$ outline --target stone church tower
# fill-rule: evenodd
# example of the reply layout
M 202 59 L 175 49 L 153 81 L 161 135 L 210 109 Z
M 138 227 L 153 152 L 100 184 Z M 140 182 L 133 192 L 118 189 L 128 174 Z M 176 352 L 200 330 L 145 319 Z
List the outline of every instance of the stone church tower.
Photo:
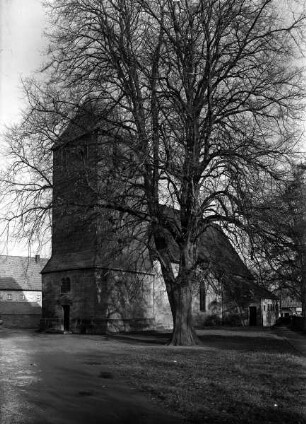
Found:
M 100 119 L 96 118 L 91 108 L 82 110 L 70 124 L 53 149 L 53 178 L 54 184 L 53 197 L 52 257 L 43 270 L 42 328 L 78 332 L 102 333 L 108 330 L 112 331 L 153 328 L 156 323 L 154 319 L 154 287 L 160 284 L 153 270 L 147 249 L 141 249 L 145 252 L 141 259 L 134 256 L 138 246 L 129 247 L 136 241 L 129 237 L 126 230 L 114 228 L 120 220 L 113 212 L 108 212 L 98 206 L 109 188 L 114 190 L 110 181 L 106 181 L 99 173 L 103 167 L 112 167 L 112 156 L 109 152 L 113 143 L 101 128 Z M 165 305 L 161 310 L 161 318 L 165 326 L 171 326 L 171 316 L 164 293 Z

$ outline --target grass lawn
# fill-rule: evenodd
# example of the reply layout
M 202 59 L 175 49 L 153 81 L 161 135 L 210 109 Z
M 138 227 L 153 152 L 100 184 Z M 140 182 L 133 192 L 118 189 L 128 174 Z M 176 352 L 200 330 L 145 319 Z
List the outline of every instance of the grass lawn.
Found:
M 161 337 L 157 340 L 149 336 L 119 337 L 110 338 L 103 346 L 101 363 L 111 370 L 112 375 L 126 379 L 133 385 L 150 394 L 151 398 L 166 405 L 171 410 L 180 412 L 193 423 L 289 423 L 306 423 L 306 360 L 295 352 L 288 343 L 268 330 L 209 329 L 201 332 L 202 346 L 191 348 L 165 346 L 166 338 Z M 109 350 L 105 349 L 109 343 Z

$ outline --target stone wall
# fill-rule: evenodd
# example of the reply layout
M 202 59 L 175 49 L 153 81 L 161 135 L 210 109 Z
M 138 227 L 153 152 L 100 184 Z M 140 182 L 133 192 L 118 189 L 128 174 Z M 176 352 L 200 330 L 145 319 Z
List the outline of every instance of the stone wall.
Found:
M 200 292 L 200 281 L 193 285 L 193 296 L 192 307 L 194 324 L 196 328 L 201 328 L 207 325 L 217 325 L 221 323 L 222 317 L 222 301 L 221 297 L 208 282 L 205 282 L 205 301 L 204 299 L 205 307 L 202 304 L 202 309 L 201 311 Z
M 86 208 L 96 202 L 95 196 L 89 186 L 95 187 L 96 176 L 95 173 L 97 161 L 97 143 L 94 135 L 86 134 L 74 140 L 64 144 L 59 148 L 54 149 L 53 156 L 53 177 L 54 181 L 53 188 L 53 209 L 52 248 L 53 254 L 62 254 L 74 252 L 80 252 L 86 249 L 94 252 L 96 240 L 96 217 L 92 208 Z
M 155 263 L 151 273 L 131 272 L 117 270 L 97 269 L 85 269 L 48 273 L 43 275 L 43 303 L 42 328 L 54 328 L 60 331 L 64 331 L 64 308 L 69 306 L 69 331 L 83 333 L 98 333 L 125 331 L 152 330 L 168 330 L 173 328 L 173 320 L 166 290 L 159 266 Z M 267 299 L 262 301 L 246 302 L 244 306 L 240 306 L 234 301 L 224 297 L 214 281 L 207 279 L 204 283 L 205 297 L 201 299 L 200 287 L 203 282 L 199 281 L 193 286 L 193 300 L 192 305 L 194 324 L 198 329 L 208 325 L 216 325 L 221 324 L 250 326 L 250 307 L 256 308 L 256 319 L 251 325 L 262 325 L 267 326 L 274 325 L 277 317 L 277 301 Z M 70 278 L 71 290 L 67 293 L 61 294 L 61 285 L 64 278 Z
M 153 314 L 155 321 L 155 330 L 167 330 L 173 328 L 173 321 L 170 306 L 166 289 L 159 264 L 156 262 L 154 265 L 154 269 L 155 273 L 154 277 L 152 291 L 153 289 L 153 300 L 154 298 L 153 307 Z
M 35 314 L 32 315 L 28 314 L 21 315 L 7 314 L 1 314 L 1 319 L 3 322 L 3 326 L 7 328 L 19 328 L 28 329 L 26 328 L 33 329 L 38 329 L 40 323 L 41 315 Z
M 3 326 L 10 328 L 38 328 L 41 315 L 41 291 L 14 291 L 10 290 L 6 291 L 4 289 L 1 293 L 0 308 L 0 318 L 3 322 Z
M 143 273 L 137 273 L 109 270 L 89 270 L 77 270 L 49 273 L 43 275 L 43 301 L 42 328 L 54 327 L 60 331 L 64 331 L 64 307 L 69 306 L 69 314 L 70 330 L 74 332 L 103 333 L 107 331 L 122 331 L 142 329 L 150 329 L 154 328 L 153 303 L 153 293 L 152 289 L 153 281 L 152 275 Z M 70 278 L 71 290 L 65 294 L 61 293 L 62 279 Z
M 267 327 L 275 325 L 277 319 L 278 319 L 280 307 L 279 302 L 278 300 L 266 299 L 262 299 L 261 302 L 261 321 L 263 321 L 259 324 Z
M 94 286 L 94 272 L 91 270 L 72 270 L 70 271 L 58 272 L 43 274 L 43 281 L 42 279 L 43 289 L 42 316 L 43 320 L 49 320 L 49 322 L 43 321 L 43 326 L 48 327 L 53 323 L 57 323 L 55 327 L 59 330 L 64 330 L 63 324 L 64 316 L 64 311 L 63 306 L 66 305 L 70 307 L 70 318 L 71 324 L 78 319 L 90 320 L 94 315 L 94 299 L 95 295 Z M 69 277 L 71 286 L 71 291 L 68 293 L 61 293 L 62 280 Z

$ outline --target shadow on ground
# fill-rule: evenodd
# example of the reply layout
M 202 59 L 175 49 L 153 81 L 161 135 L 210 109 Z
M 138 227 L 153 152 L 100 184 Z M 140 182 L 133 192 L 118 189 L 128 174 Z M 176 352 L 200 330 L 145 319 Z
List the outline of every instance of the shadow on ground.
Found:
M 287 343 L 281 339 L 270 337 L 272 338 L 264 337 L 251 337 L 238 335 L 234 336 L 206 334 L 199 336 L 203 346 L 214 348 L 221 350 L 233 350 L 242 352 L 246 352 L 250 351 L 255 352 L 276 353 L 280 353 L 297 354 L 296 350 L 291 346 Z
M 211 348 L 221 350 L 233 350 L 242 352 L 246 352 L 250 351 L 255 352 L 278 353 L 280 352 L 297 355 L 296 350 L 281 338 L 277 337 L 271 330 L 256 330 L 225 328 L 219 329 L 213 330 L 214 329 L 203 330 L 199 331 L 199 337 L 202 347 Z M 171 336 L 171 332 L 157 332 L 152 331 L 143 333 L 137 332 L 116 334 L 107 336 L 108 340 L 118 341 L 132 345 L 166 345 L 170 342 Z
M 280 424 L 284 423 L 297 424 L 305 424 L 305 415 L 297 412 L 289 411 L 275 403 L 268 407 L 251 406 L 247 403 L 237 402 L 237 399 L 231 398 L 229 393 L 227 393 L 228 398 L 232 405 L 221 412 L 219 408 L 212 408 L 209 410 L 194 414 L 190 414 L 188 417 L 191 423 L 198 424 L 206 423 L 213 424 L 236 424 L 240 423 L 247 424 L 255 424 L 259 423 L 272 424 Z

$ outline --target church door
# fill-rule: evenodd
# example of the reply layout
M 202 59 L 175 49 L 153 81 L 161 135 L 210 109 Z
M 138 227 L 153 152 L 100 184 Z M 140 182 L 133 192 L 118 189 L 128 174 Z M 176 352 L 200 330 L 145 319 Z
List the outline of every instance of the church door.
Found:
M 68 305 L 63 305 L 64 317 L 64 331 L 69 331 L 70 329 L 70 306 Z
M 257 322 L 257 310 L 256 306 L 250 306 L 249 309 L 249 325 L 252 326 L 256 326 Z

